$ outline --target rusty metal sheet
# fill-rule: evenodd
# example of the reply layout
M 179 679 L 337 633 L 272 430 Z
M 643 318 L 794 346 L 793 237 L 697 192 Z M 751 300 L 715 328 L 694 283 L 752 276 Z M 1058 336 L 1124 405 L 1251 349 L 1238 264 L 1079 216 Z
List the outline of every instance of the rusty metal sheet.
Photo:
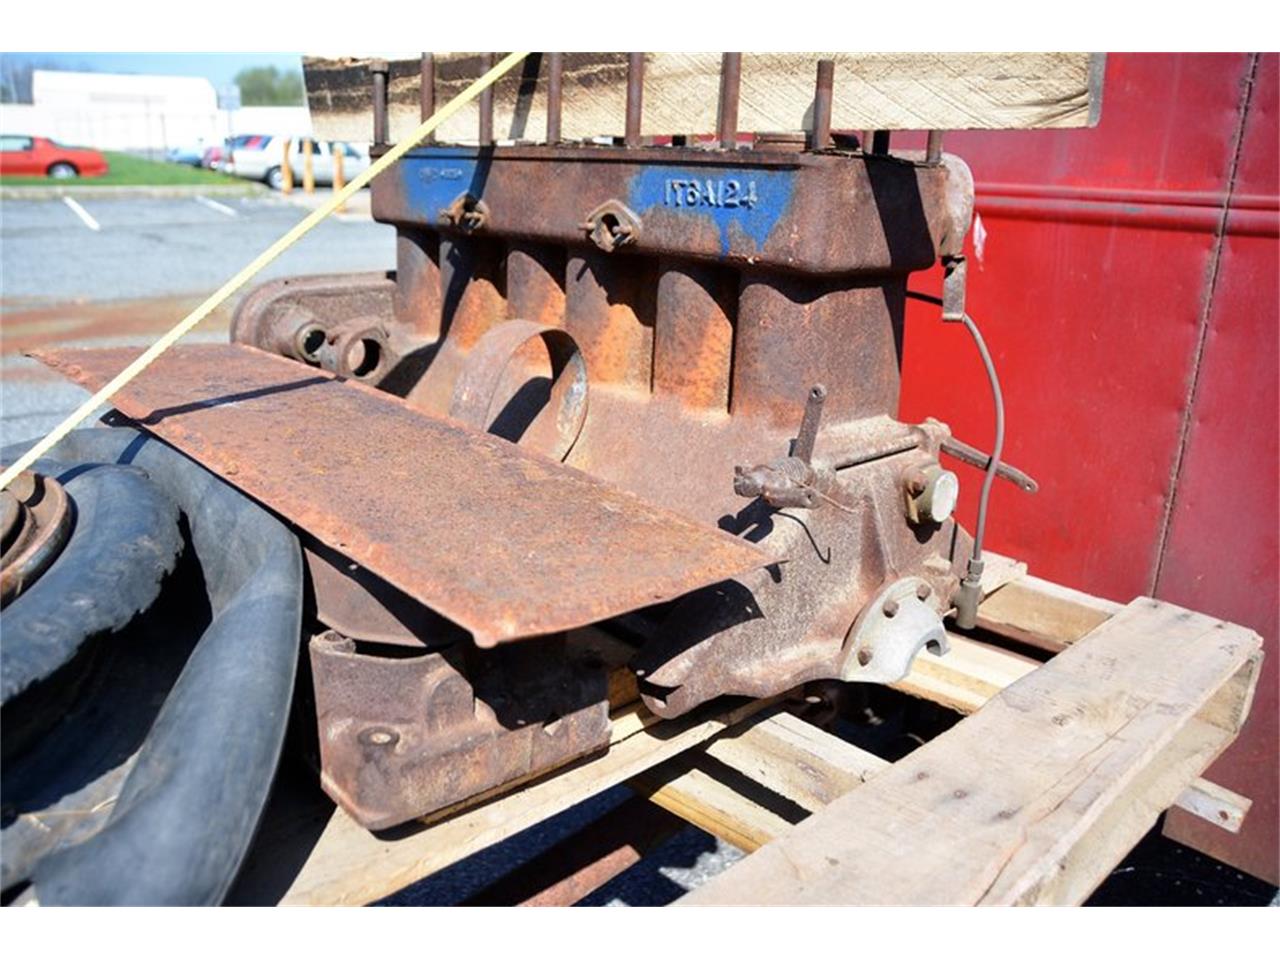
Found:
M 116 408 L 321 540 L 470 631 L 480 646 L 573 628 L 672 598 L 773 562 L 764 552 L 711 526 L 694 522 L 595 478 L 504 441 L 416 411 L 394 397 L 240 344 L 177 346 L 115 396 Z M 89 389 L 99 387 L 135 357 L 135 350 L 43 350 L 36 357 Z

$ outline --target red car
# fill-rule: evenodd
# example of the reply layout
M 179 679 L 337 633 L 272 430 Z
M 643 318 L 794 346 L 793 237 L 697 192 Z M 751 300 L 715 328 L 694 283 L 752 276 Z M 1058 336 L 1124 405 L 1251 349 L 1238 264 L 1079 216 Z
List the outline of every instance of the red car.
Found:
M 46 176 L 58 179 L 100 176 L 108 173 L 108 163 L 99 151 L 87 148 L 67 147 L 47 138 L 18 135 L 0 135 L 0 176 Z

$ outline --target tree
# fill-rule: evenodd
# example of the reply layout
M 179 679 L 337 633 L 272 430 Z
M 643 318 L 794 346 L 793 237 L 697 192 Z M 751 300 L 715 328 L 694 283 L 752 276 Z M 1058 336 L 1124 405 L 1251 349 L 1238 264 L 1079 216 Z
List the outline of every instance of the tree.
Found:
M 234 81 L 240 89 L 242 106 L 300 106 L 305 104 L 303 81 L 300 71 L 281 71 L 273 66 L 244 68 L 235 75 Z

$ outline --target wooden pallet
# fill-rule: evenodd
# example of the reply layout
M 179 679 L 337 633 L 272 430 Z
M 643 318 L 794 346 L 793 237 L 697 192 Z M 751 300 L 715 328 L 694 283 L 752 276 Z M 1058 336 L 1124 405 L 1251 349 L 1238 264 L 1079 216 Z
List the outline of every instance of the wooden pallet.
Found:
M 676 721 L 658 721 L 634 701 L 634 687 L 621 681 L 613 687 L 614 731 L 609 752 L 392 834 L 371 835 L 330 805 L 310 783 L 281 788 L 232 900 L 253 903 L 354 904 L 375 901 L 620 783 L 676 817 L 636 817 L 634 806 L 517 872 L 493 888 L 521 892 L 504 901 L 496 892 L 476 902 L 573 902 L 633 863 L 677 822 L 688 821 L 752 854 L 680 902 L 684 903 L 1080 903 L 1151 827 L 1162 811 L 1176 804 L 1227 829 L 1238 829 L 1250 801 L 1199 778 L 1204 769 L 1232 742 L 1247 716 L 1261 661 L 1261 639 L 1246 629 L 1145 597 L 1122 606 L 1025 575 L 1024 567 L 991 562 L 978 639 L 954 635 L 947 656 L 922 655 L 898 689 L 971 716 L 894 764 L 791 715 L 784 700 L 712 704 Z M 1001 637 L 1045 652 L 1046 662 L 997 646 Z M 624 819 L 649 835 L 627 839 Z

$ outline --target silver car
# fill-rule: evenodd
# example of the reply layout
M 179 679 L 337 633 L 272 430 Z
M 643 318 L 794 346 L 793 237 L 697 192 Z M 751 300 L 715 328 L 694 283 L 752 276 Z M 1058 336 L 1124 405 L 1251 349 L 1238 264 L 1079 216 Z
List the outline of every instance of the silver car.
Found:
M 304 168 L 303 144 L 309 141 L 312 148 L 311 162 L 314 181 L 318 185 L 332 185 L 334 176 L 334 150 L 342 151 L 344 179 L 348 180 L 368 167 L 370 162 L 368 153 L 350 144 L 321 142 L 308 138 L 294 138 L 289 141 L 289 165 L 295 183 L 302 183 Z M 255 138 L 250 144 L 232 149 L 229 161 L 224 164 L 224 172 L 249 179 L 262 181 L 278 191 L 283 185 L 284 141 L 289 138 L 277 137 Z

